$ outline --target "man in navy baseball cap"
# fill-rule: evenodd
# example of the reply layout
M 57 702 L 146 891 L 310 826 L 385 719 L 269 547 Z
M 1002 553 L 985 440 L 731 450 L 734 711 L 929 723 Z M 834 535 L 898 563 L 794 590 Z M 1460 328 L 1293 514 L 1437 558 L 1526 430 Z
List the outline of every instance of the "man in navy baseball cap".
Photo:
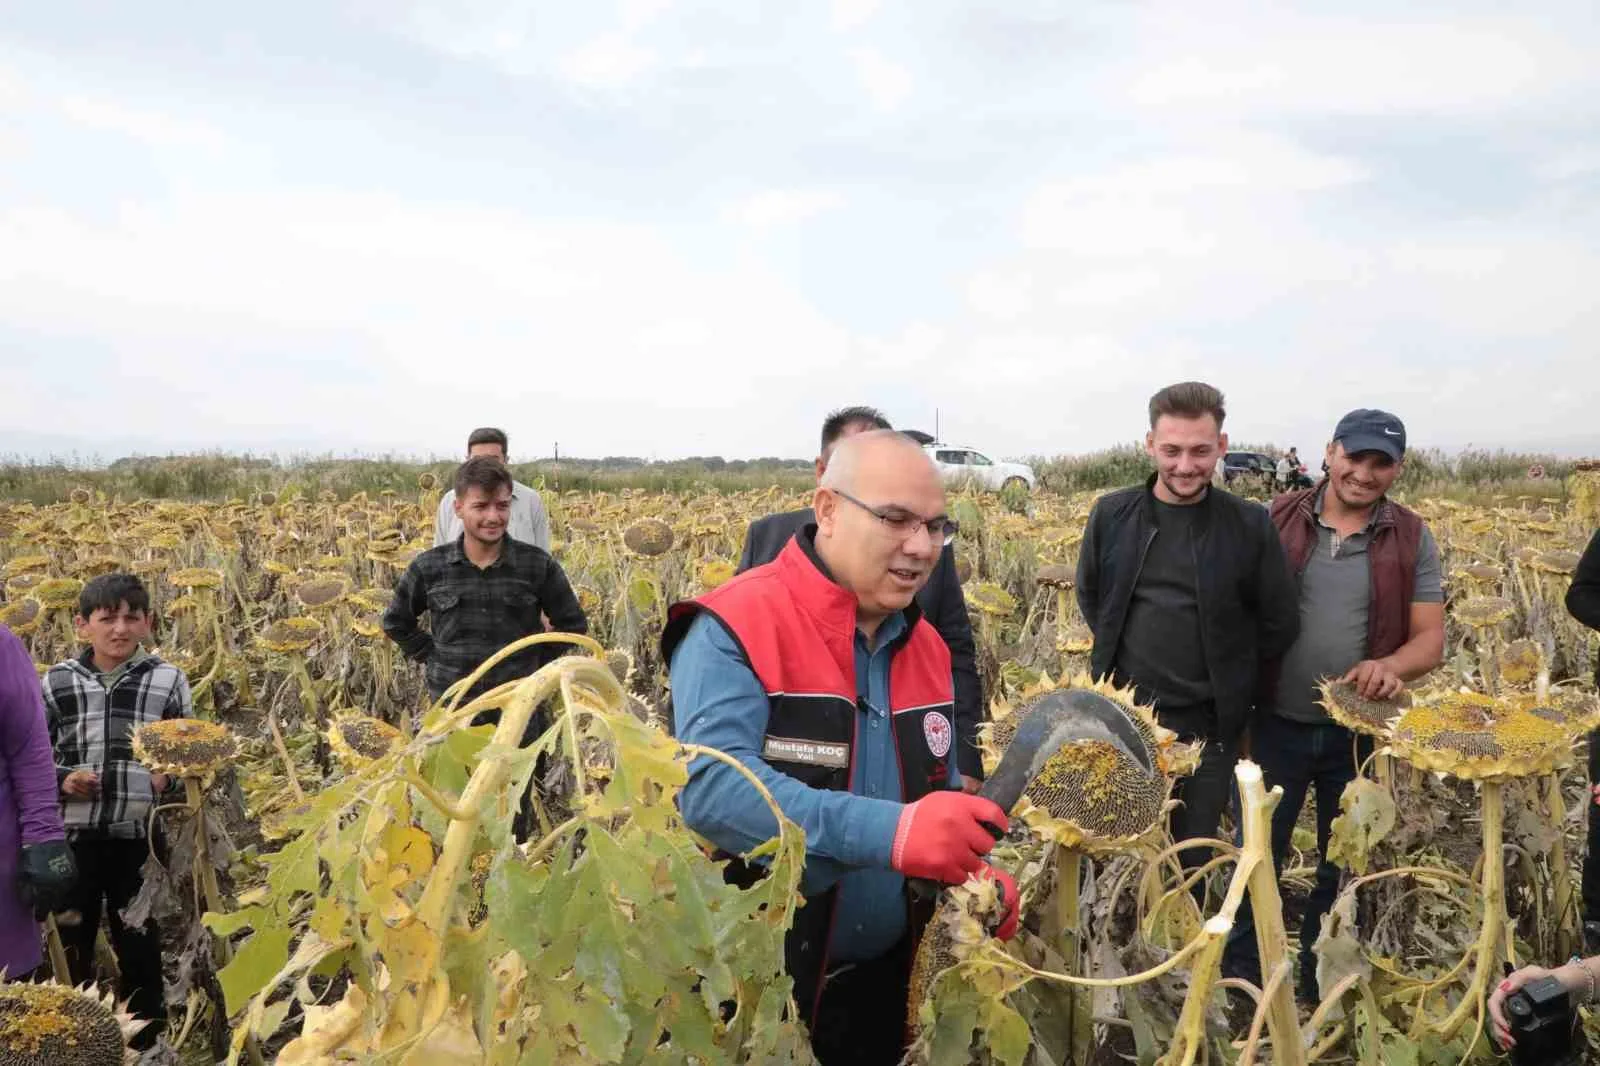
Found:
M 1260 692 L 1251 731 L 1252 756 L 1262 768 L 1267 786 L 1284 789 L 1272 816 L 1273 859 L 1281 871 L 1306 795 L 1316 796 L 1319 865 L 1303 912 L 1298 993 L 1311 1003 L 1319 1001 L 1314 948 L 1325 917 L 1337 898 L 1342 871 L 1327 856 L 1338 798 L 1372 748 L 1371 738 L 1356 736 L 1326 713 L 1318 686 L 1322 678 L 1338 679 L 1367 699 L 1391 699 L 1441 663 L 1445 647 L 1442 570 L 1438 545 L 1420 516 L 1387 496 L 1402 471 L 1407 434 L 1401 419 L 1378 409 L 1357 409 L 1339 420 L 1326 451 L 1327 478 L 1319 485 L 1277 496 L 1270 515 L 1298 583 L 1300 625 L 1295 643 L 1268 671 L 1275 681 Z M 1251 916 L 1241 907 L 1226 950 L 1223 972 L 1258 982 L 1261 976 Z
M 1331 439 L 1342 446 L 1345 454 L 1353 456 L 1365 452 L 1376 451 L 1385 454 L 1395 463 L 1402 462 L 1406 446 L 1406 432 L 1403 422 L 1393 414 L 1377 409 L 1357 409 L 1346 414 L 1339 422 Z

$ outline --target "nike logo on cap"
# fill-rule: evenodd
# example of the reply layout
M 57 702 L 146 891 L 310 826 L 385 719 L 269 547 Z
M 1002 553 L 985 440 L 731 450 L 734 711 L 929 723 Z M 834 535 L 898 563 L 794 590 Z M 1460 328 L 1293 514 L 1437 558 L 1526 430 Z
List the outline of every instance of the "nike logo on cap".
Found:
M 1385 435 L 1393 436 L 1397 437 L 1403 435 L 1399 432 L 1384 427 L 1383 431 Z

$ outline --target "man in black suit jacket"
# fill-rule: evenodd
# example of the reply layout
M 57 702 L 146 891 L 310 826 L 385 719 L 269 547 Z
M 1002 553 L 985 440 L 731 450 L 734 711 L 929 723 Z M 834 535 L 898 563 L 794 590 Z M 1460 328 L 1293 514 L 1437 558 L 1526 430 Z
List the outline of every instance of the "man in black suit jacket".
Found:
M 954 691 L 957 763 L 966 791 L 975 792 L 984 778 L 977 740 L 977 731 L 984 718 L 981 684 L 976 665 L 976 649 L 962 587 L 956 572 L 953 546 L 946 546 L 936 567 L 916 598 L 926 620 L 941 634 L 951 654 Z M 749 525 L 738 569 L 738 573 L 773 561 L 796 532 L 816 520 L 811 508 L 766 516 Z M 867 430 L 893 428 L 882 413 L 871 407 L 849 407 L 830 414 L 822 427 L 821 451 L 816 461 L 816 475 L 819 480 L 839 439 Z

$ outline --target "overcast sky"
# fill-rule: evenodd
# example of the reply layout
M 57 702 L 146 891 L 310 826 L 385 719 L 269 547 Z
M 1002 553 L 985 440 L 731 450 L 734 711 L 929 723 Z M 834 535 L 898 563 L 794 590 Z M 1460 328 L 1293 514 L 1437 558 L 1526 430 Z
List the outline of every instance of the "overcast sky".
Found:
M 474 424 L 507 427 L 514 456 L 632 454 L 810 455 L 829 406 L 873 402 L 901 425 L 929 428 L 1000 455 L 1089 451 L 1140 435 L 1147 396 L 1162 384 L 1198 376 L 1226 391 L 1236 439 L 1318 446 L 1346 408 L 1384 405 L 1406 419 L 1414 445 L 1600 448 L 1600 3 L 1334 2 L 1315 4 L 1030 0 L 668 0 L 208 3 L 0 2 L 0 453 L 90 455 L 204 448 L 453 455 Z

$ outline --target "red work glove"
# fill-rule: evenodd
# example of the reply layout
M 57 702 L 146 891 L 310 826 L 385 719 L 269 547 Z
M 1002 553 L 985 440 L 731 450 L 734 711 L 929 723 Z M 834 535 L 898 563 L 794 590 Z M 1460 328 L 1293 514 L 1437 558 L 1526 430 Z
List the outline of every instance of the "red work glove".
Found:
M 939 791 L 906 806 L 899 819 L 891 853 L 891 867 L 906 876 L 924 878 L 944 884 L 960 884 L 984 865 L 981 858 L 993 848 L 996 833 L 1003 832 L 1009 823 L 1005 812 L 991 800 L 957 791 Z
M 981 865 L 977 875 L 981 879 L 991 879 L 995 881 L 1003 907 L 1001 919 L 992 931 L 992 936 L 1001 941 L 1009 941 L 1018 932 L 1020 895 L 1014 879 L 1008 872 L 985 863 Z

